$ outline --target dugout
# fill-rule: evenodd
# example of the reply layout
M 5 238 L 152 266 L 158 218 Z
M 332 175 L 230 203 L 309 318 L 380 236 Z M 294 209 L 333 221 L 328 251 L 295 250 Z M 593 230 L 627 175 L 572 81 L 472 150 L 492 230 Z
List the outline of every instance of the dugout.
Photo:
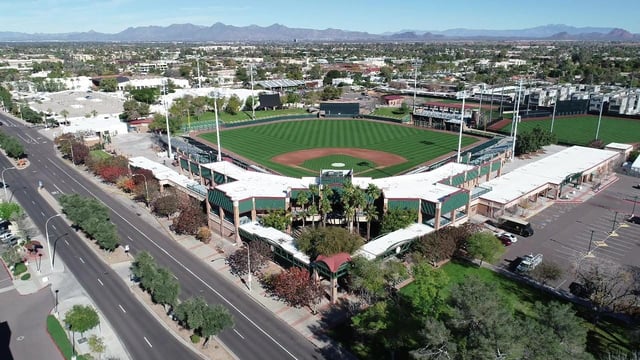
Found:
M 355 117 L 359 116 L 360 110 L 360 104 L 356 102 L 352 103 L 340 102 L 342 103 L 334 102 L 325 102 L 320 104 L 320 116 L 327 117 Z

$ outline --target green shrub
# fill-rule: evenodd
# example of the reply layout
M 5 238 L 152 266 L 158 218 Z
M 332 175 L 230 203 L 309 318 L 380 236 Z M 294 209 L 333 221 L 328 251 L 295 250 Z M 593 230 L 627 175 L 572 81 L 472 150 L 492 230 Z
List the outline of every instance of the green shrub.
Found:
M 200 336 L 196 334 L 192 334 L 190 337 L 192 343 L 197 344 L 200 340 Z
M 31 275 L 31 274 L 27 272 L 28 273 L 24 273 L 26 274 L 22 275 L 20 279 L 25 281 L 30 279 Z
M 21 262 L 19 263 L 17 263 L 14 268 L 13 273 L 14 276 L 17 276 L 27 271 L 27 268 L 25 264 Z

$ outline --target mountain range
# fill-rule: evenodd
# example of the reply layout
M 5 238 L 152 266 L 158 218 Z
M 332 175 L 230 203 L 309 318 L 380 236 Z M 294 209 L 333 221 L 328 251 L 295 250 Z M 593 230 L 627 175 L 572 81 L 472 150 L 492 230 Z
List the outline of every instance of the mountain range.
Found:
M 476 40 L 480 41 L 503 40 L 550 40 L 601 41 L 640 41 L 640 34 L 633 34 L 623 29 L 596 27 L 575 27 L 559 24 L 512 30 L 452 29 L 441 31 L 404 30 L 394 33 L 374 34 L 366 32 L 352 31 L 328 28 L 322 30 L 299 28 L 292 28 L 279 24 L 263 27 L 255 25 L 241 26 L 226 25 L 219 22 L 209 26 L 186 24 L 175 24 L 167 26 L 152 26 L 130 27 L 118 33 L 102 33 L 93 31 L 51 34 L 43 33 L 0 32 L 0 42 L 40 42 L 49 41 L 72 42 L 238 42 L 288 42 L 297 41 L 308 42 L 331 41 L 390 41 L 425 42 L 459 40 Z

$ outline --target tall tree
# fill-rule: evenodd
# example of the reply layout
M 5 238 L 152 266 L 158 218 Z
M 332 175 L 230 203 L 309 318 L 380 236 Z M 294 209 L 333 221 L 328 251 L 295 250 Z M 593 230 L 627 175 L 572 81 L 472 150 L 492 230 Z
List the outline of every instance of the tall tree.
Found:
M 483 261 L 493 262 L 504 250 L 503 246 L 493 233 L 486 231 L 473 234 L 469 238 L 467 244 L 467 252 L 473 257 L 481 260 L 481 265 Z
M 412 305 L 415 311 L 425 319 L 436 316 L 442 312 L 445 302 L 445 298 L 442 291 L 447 287 L 449 279 L 445 272 L 438 269 L 434 269 L 431 265 L 425 262 L 415 264 L 412 270 L 414 281 L 414 285 L 415 291 L 411 292 L 409 296 Z
M 152 297 L 153 301 L 164 306 L 168 305 L 173 307 L 177 304 L 177 300 L 180 292 L 180 285 L 169 270 L 165 268 L 159 268 L 156 274 L 153 278 L 153 290 Z
M 98 314 L 94 308 L 90 306 L 78 305 L 74 305 L 65 315 L 64 321 L 69 327 L 69 329 L 75 332 L 78 332 L 82 334 L 87 331 L 98 326 L 100 322 Z
M 465 346 L 459 348 L 461 358 L 476 359 L 493 359 L 502 357 L 511 358 L 517 346 L 517 328 L 510 309 L 496 292 L 495 287 L 475 276 L 471 276 L 451 289 L 450 312 L 449 328 L 455 333 L 459 343 L 461 342 Z

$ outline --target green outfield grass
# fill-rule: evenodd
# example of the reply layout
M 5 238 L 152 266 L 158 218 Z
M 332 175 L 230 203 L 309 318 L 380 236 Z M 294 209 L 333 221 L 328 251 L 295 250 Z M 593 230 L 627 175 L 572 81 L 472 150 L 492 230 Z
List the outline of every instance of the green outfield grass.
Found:
M 270 117 L 286 115 L 301 114 L 307 113 L 305 109 L 284 109 L 280 110 L 265 110 L 255 111 L 255 115 L 256 119 Z M 218 112 L 219 120 L 225 123 L 230 123 L 251 120 L 252 112 L 250 111 L 241 111 L 234 115 L 229 114 L 223 111 Z M 215 120 L 215 116 L 214 112 L 205 112 L 196 118 L 192 117 L 191 121 L 194 122 Z
M 317 169 L 309 169 L 293 168 L 270 161 L 275 155 L 306 149 L 331 147 L 336 148 L 362 148 L 383 151 L 399 155 L 408 160 L 404 163 L 381 169 L 374 169 L 361 173 L 362 176 L 380 177 L 391 176 L 446 154 L 452 154 L 457 148 L 458 135 L 451 133 L 446 133 L 387 123 L 358 120 L 303 120 L 276 123 L 226 130 L 221 133 L 221 147 L 228 150 L 285 175 L 297 177 L 317 175 Z M 463 147 L 478 141 L 474 138 L 465 136 L 462 141 Z M 215 143 L 215 132 L 201 135 L 206 140 Z
M 316 170 L 317 174 L 321 169 L 353 169 L 354 173 L 360 173 L 376 167 L 377 165 L 371 161 L 346 155 L 329 155 L 331 156 L 326 156 L 308 160 L 304 162 L 301 166 L 307 169 Z M 342 163 L 346 165 L 344 167 L 336 168 L 330 165 L 334 163 Z
M 555 118 L 553 133 L 557 136 L 559 142 L 580 145 L 586 145 L 595 138 L 598 120 L 598 116 L 592 115 L 586 115 L 584 116 Z M 640 120 L 636 120 L 610 117 L 602 117 L 600 128 L 599 138 L 606 144 L 611 142 L 630 143 L 635 143 L 640 142 Z M 550 130 L 551 126 L 551 119 L 544 119 L 542 120 L 528 120 L 520 122 L 518 126 L 518 132 L 528 131 L 538 126 L 544 129 Z M 510 124 L 499 130 L 508 134 L 512 128 Z

